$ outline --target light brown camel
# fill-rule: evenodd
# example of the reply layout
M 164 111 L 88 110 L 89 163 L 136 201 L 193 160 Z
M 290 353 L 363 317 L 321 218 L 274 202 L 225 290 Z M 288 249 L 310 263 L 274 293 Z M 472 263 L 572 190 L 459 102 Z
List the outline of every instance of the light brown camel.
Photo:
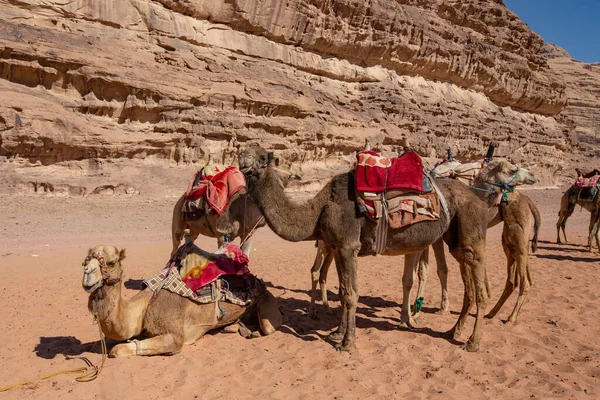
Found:
M 260 327 L 264 334 L 271 334 L 281 324 L 281 315 L 278 309 L 276 299 L 266 290 L 251 307 L 240 306 L 227 302 L 221 302 L 220 306 L 227 315 L 221 317 L 215 304 L 200 304 L 165 290 L 160 290 L 152 301 L 153 292 L 148 288 L 144 289 L 127 301 L 121 297 L 123 269 L 121 263 L 125 257 L 125 249 L 119 250 L 113 246 L 97 246 L 90 250 L 83 267 L 83 288 L 89 295 L 88 308 L 96 318 L 104 335 L 109 339 L 128 342 L 115 345 L 108 355 L 112 357 L 139 355 L 174 354 L 180 352 L 184 344 L 192 344 L 210 330 L 234 324 L 256 305 L 259 316 Z M 148 338 L 141 340 L 134 339 L 141 335 Z
M 519 296 L 515 308 L 506 322 L 513 323 L 528 294 L 533 283 L 528 256 L 529 252 L 529 238 L 534 226 L 532 245 L 532 251 L 536 251 L 538 233 L 541 222 L 541 218 L 538 210 L 530 199 L 522 193 L 516 191 L 506 194 L 508 203 L 503 202 L 490 208 L 488 229 L 503 222 L 502 243 L 507 260 L 507 277 L 503 293 L 496 304 L 486 317 L 493 318 L 516 288 L 520 288 Z M 449 312 L 449 305 L 447 291 L 447 266 L 442 246 L 433 246 L 438 268 L 437 270 L 442 288 L 442 296 L 440 313 L 445 314 Z M 492 189 L 492 185 L 486 183 L 494 180 L 494 178 L 483 173 L 474 175 L 472 188 L 475 194 L 484 198 Z M 428 253 L 426 250 L 419 265 L 424 269 L 418 271 L 420 279 L 417 299 L 422 298 L 428 273 Z M 526 179 L 519 181 L 515 180 L 511 185 L 512 189 L 517 185 L 535 183 L 535 179 L 530 171 L 520 168 L 521 173 Z M 492 161 L 491 169 L 503 169 L 507 172 L 517 168 L 506 161 Z
M 183 238 L 185 230 L 189 229 L 192 241 L 195 241 L 200 233 L 204 236 L 217 238 L 219 248 L 223 245 L 226 234 L 231 241 L 238 237 L 242 240 L 246 239 L 241 246 L 242 251 L 249 256 L 252 248 L 252 231 L 267 225 L 254 201 L 247 195 L 244 189 L 235 194 L 229 205 L 221 215 L 206 209 L 198 214 L 194 220 L 186 219 L 183 210 L 185 195 L 181 196 L 174 206 L 172 221 L 172 240 L 173 244 L 171 256 L 178 249 Z M 255 165 L 258 167 L 266 165 L 267 157 L 267 152 L 259 147 L 248 147 L 241 152 L 239 158 L 239 167 L 242 172 Z M 290 172 L 278 169 L 286 183 L 291 179 L 299 177 L 299 172 Z M 211 158 L 205 167 L 212 168 Z
M 350 350 L 355 346 L 356 333 L 355 316 L 358 298 L 357 277 L 357 259 L 362 247 L 371 246 L 374 241 L 375 224 L 364 216 L 357 215 L 353 176 L 349 173 L 336 176 L 312 199 L 302 204 L 297 204 L 289 200 L 277 175 L 270 165 L 263 169 L 254 169 L 248 180 L 248 193 L 253 197 L 271 229 L 282 238 L 290 241 L 323 240 L 327 248 L 333 250 L 339 277 L 342 312 L 339 327 L 329 337 L 334 341 L 342 341 L 336 347 L 341 350 Z M 488 195 L 487 203 L 482 201 L 465 186 L 453 180 L 439 180 L 438 184 L 448 204 L 448 210 L 437 221 L 426 221 L 399 229 L 389 229 L 384 255 L 405 255 L 405 264 L 403 278 L 403 304 L 401 322 L 412 325 L 409 299 L 417 262 L 422 251 L 442 237 L 459 263 L 465 289 L 461 313 L 454 327 L 446 333 L 447 337 L 458 338 L 473 303 L 477 304 L 476 320 L 473 332 L 465 348 L 469 351 L 478 351 L 484 315 L 488 299 L 485 276 L 484 253 L 489 208 L 497 198 Z M 514 179 L 514 175 L 499 174 L 497 183 L 507 183 Z
M 564 192 L 561 201 L 558 220 L 556 224 L 557 232 L 557 243 L 561 244 L 560 232 L 562 228 L 565 243 L 568 242 L 566 235 L 565 229 L 567 221 L 574 211 L 577 204 L 590 213 L 590 220 L 587 246 L 590 253 L 594 250 L 592 242 L 594 237 L 599 250 L 600 248 L 600 191 L 592 200 L 581 199 L 578 190 L 573 190 L 572 186 Z M 579 177 L 584 174 L 578 169 L 576 169 Z
M 534 232 L 531 249 L 536 250 L 538 232 L 541 221 L 539 211 L 527 196 L 519 192 L 508 194 L 509 205 L 505 203 L 490 208 L 488 229 L 504 221 L 502 237 L 503 248 L 506 254 L 508 271 L 504 290 L 496 305 L 485 317 L 493 318 L 516 288 L 520 287 L 520 294 L 514 309 L 506 323 L 514 322 L 533 283 L 528 257 L 529 249 L 528 244 L 531 231 L 532 221 L 534 226 Z M 322 242 L 318 242 L 319 249 L 311 273 L 313 281 L 309 313 L 314 319 L 316 315 L 314 304 L 316 296 L 316 282 L 320 282 L 323 303 L 328 313 L 330 309 L 327 303 L 326 285 L 328 265 L 331 261 L 332 255 L 324 246 Z M 437 271 L 440 281 L 442 292 L 441 304 L 439 314 L 449 314 L 449 305 L 447 285 L 448 270 L 442 240 L 432 244 L 437 264 Z M 427 248 L 421 255 L 417 269 L 419 283 L 416 298 L 423 299 L 429 271 L 429 252 Z M 461 176 L 474 184 L 477 189 L 491 190 L 483 180 L 494 179 L 489 177 L 481 179 L 476 179 L 480 169 L 469 168 L 473 176 Z M 494 161 L 490 169 L 492 173 L 497 173 L 498 169 L 504 169 L 503 174 L 509 174 L 515 167 L 506 162 Z M 529 184 L 534 183 L 532 174 L 524 169 L 523 179 L 513 181 L 512 185 Z M 487 192 L 475 189 L 474 194 L 482 194 Z M 415 307 L 414 316 L 418 314 Z

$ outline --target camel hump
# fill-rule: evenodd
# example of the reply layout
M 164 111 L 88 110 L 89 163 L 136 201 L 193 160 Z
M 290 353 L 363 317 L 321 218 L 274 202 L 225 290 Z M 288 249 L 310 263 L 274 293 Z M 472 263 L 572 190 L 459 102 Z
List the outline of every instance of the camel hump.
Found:
M 259 323 L 261 330 L 264 335 L 269 335 L 275 332 L 282 324 L 282 315 L 279 309 L 277 299 L 266 289 L 265 292 L 259 299 L 257 307 Z

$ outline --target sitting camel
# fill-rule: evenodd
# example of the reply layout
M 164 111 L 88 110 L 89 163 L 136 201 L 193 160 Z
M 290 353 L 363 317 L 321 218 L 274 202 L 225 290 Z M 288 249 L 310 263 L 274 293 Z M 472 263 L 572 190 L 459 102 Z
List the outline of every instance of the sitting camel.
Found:
M 110 357 L 141 355 L 175 354 L 181 351 L 183 344 L 193 344 L 208 331 L 236 323 L 246 314 L 255 310 L 259 313 L 260 330 L 266 335 L 273 333 L 281 323 L 281 317 L 276 300 L 266 289 L 251 306 L 240 306 L 223 300 L 220 305 L 226 316 L 220 316 L 215 303 L 201 304 L 161 288 L 153 300 L 153 292 L 148 288 L 141 291 L 128 301 L 121 297 L 123 269 L 121 263 L 125 257 L 125 249 L 119 250 L 113 246 L 97 246 L 90 250 L 88 256 L 83 264 L 84 270 L 82 286 L 89 295 L 88 307 L 97 320 L 104 335 L 109 339 L 128 342 L 115 345 L 109 353 Z M 135 340 L 141 335 L 148 338 L 141 340 Z
M 185 194 L 181 196 L 174 206 L 172 221 L 172 238 L 173 244 L 171 256 L 178 249 L 186 229 L 190 229 L 191 241 L 195 241 L 199 234 L 209 237 L 217 237 L 218 247 L 222 246 L 228 234 L 231 241 L 238 237 L 243 241 L 241 248 L 244 253 L 249 256 L 252 246 L 252 233 L 266 224 L 254 200 L 247 195 L 245 190 L 241 190 L 235 194 L 224 212 L 220 215 L 205 208 L 204 212 L 192 219 L 187 219 L 183 209 Z M 239 158 L 239 167 L 242 172 L 255 165 L 259 167 L 265 165 L 267 160 L 267 152 L 259 147 L 249 147 L 241 152 Z M 289 173 L 280 169 L 279 172 L 285 176 L 286 180 L 300 176 L 298 173 Z M 212 166 L 212 158 L 209 158 L 206 168 L 214 170 Z
M 496 305 L 485 317 L 493 318 L 516 288 L 520 287 L 520 293 L 515 308 L 506 323 L 511 323 L 515 321 L 519 311 L 523 304 L 533 283 L 528 257 L 528 243 L 531 231 L 532 221 L 534 226 L 534 234 L 532 244 L 532 248 L 535 253 L 537 245 L 537 238 L 541 218 L 538 210 L 530 199 L 525 195 L 519 192 L 515 192 L 508 195 L 508 203 L 503 203 L 490 208 L 488 229 L 504 221 L 502 237 L 503 248 L 507 259 L 507 277 L 504 290 Z M 311 304 L 309 308 L 309 315 L 313 318 L 317 317 L 314 306 L 316 294 L 317 281 L 321 285 L 322 300 L 327 312 L 331 312 L 327 303 L 326 284 L 328 267 L 332 259 L 332 253 L 327 250 L 322 242 L 318 242 L 318 252 L 311 270 L 312 282 Z M 441 282 L 442 296 L 439 314 L 449 314 L 449 305 L 447 283 L 448 270 L 442 240 L 432 244 L 437 264 L 437 272 Z M 471 173 L 456 176 L 463 182 L 470 182 L 474 184 L 474 193 L 481 196 L 491 185 L 485 184 L 488 180 L 493 178 L 480 176 L 481 164 L 476 169 L 473 162 L 460 170 Z M 429 271 L 429 250 L 424 250 L 419 260 L 417 271 L 419 283 L 416 298 L 423 299 Z M 489 169 L 494 174 L 502 168 L 504 174 L 517 168 L 505 161 L 493 161 Z M 512 182 L 513 187 L 520 184 L 530 184 L 535 182 L 531 180 L 532 174 L 527 170 L 525 176 L 528 180 Z M 416 307 L 413 316 L 419 314 Z
M 565 243 L 568 242 L 566 235 L 565 229 L 567 221 L 574 211 L 577 204 L 590 213 L 590 218 L 588 240 L 587 245 L 589 252 L 592 252 L 592 241 L 595 236 L 596 244 L 600 250 L 600 191 L 591 199 L 581 199 L 577 191 L 573 191 L 573 187 L 571 187 L 562 195 L 558 220 L 556 224 L 557 232 L 557 243 L 561 245 L 560 231 L 562 227 Z M 582 171 L 576 168 L 578 177 L 585 175 Z
M 340 294 L 342 313 L 339 327 L 329 337 L 334 341 L 342 341 L 335 348 L 348 351 L 355 347 L 356 333 L 355 316 L 358 298 L 357 279 L 357 259 L 363 246 L 371 246 L 375 241 L 376 224 L 365 216 L 356 214 L 357 201 L 352 173 L 340 174 L 327 183 L 314 198 L 302 204 L 297 204 L 289 200 L 284 191 L 283 185 L 270 164 L 265 168 L 248 171 L 248 191 L 257 204 L 271 229 L 283 239 L 291 241 L 322 240 L 327 248 L 333 250 L 340 281 Z M 487 196 L 486 201 L 482 201 L 461 183 L 449 179 L 436 182 L 447 203 L 447 210 L 436 220 L 422 222 L 398 229 L 388 229 L 383 255 L 405 255 L 403 279 L 403 303 L 401 321 L 408 326 L 412 324 L 409 299 L 417 263 L 423 250 L 441 238 L 448 244 L 451 254 L 458 260 L 465 289 L 461 313 L 454 327 L 446 333 L 447 337 L 458 338 L 471 308 L 476 302 L 477 309 L 475 326 L 465 348 L 469 351 L 478 351 L 484 315 L 488 299 L 484 259 L 486 234 L 488 219 L 488 208 L 492 206 L 500 192 L 499 187 L 495 196 Z M 500 171 L 493 177 L 498 185 L 527 179 L 524 172 L 516 169 L 508 173 Z

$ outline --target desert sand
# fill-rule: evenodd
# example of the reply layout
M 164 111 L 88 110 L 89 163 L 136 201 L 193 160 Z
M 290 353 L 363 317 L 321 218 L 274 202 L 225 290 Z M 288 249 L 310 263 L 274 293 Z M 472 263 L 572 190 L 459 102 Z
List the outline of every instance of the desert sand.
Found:
M 561 191 L 556 189 L 527 191 L 541 210 L 543 220 L 538 253 L 530 255 L 535 285 L 514 326 L 503 325 L 516 300 L 514 293 L 496 319 L 485 322 L 481 351 L 469 354 L 461 349 L 475 319 L 470 317 L 459 342 L 442 339 L 439 334 L 453 326 L 461 306 L 463 286 L 456 263 L 450 258 L 449 282 L 452 315 L 435 315 L 440 299 L 439 282 L 432 266 L 423 311 L 418 319 L 419 331 L 399 330 L 401 291 L 402 257 L 370 257 L 359 260 L 359 306 L 357 314 L 357 350 L 351 353 L 337 353 L 325 337 L 338 323 L 337 277 L 334 268 L 330 274 L 330 300 L 336 315 L 329 316 L 318 306 L 319 320 L 312 320 L 305 314 L 309 303 L 310 273 L 315 250 L 313 242 L 291 243 L 283 241 L 266 228 L 256 232 L 250 270 L 268 283 L 284 314 L 284 326 L 272 336 L 247 340 L 236 334 L 213 332 L 174 356 L 138 357 L 108 360 L 99 378 L 89 383 L 75 383 L 72 376 L 62 375 L 0 393 L 0 399 L 153 399 L 157 398 L 198 399 L 228 398 L 313 399 L 437 398 L 441 399 L 488 398 L 600 398 L 599 252 L 585 252 L 589 213 L 577 209 L 567 225 L 570 245 L 555 245 L 555 225 Z M 0 311 L 0 387 L 83 365 L 81 360 L 67 360 L 65 356 L 85 356 L 99 364 L 101 355 L 90 351 L 91 343 L 98 339 L 98 331 L 87 308 L 87 295 L 81 287 L 82 262 L 90 246 L 109 243 L 128 250 L 128 258 L 124 261 L 126 296 L 134 295 L 141 280 L 160 270 L 168 259 L 170 248 L 170 215 L 176 196 L 147 199 L 141 196 L 58 197 L 33 195 L 0 196 L 0 292 L 2 301 Z M 487 267 L 492 290 L 491 308 L 503 289 L 506 271 L 500 240 L 500 226 L 487 231 Z M 196 244 L 210 250 L 216 248 L 216 240 L 201 237 Z

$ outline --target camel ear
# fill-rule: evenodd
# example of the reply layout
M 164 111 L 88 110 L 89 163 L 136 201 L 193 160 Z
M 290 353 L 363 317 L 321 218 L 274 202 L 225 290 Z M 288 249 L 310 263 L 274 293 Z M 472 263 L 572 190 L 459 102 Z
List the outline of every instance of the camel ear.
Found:
M 271 165 L 272 162 L 274 158 L 274 153 L 272 152 L 268 152 L 267 157 L 267 165 Z
M 87 255 L 92 254 L 93 250 L 93 248 L 89 248 L 88 253 L 89 254 Z
M 282 315 L 277 302 L 277 300 L 267 289 L 264 294 L 259 299 L 257 307 L 259 323 L 261 330 L 264 335 L 268 335 L 274 333 L 282 324 Z
M 126 257 L 126 249 L 122 249 L 119 253 L 119 261 L 121 261 L 125 259 Z

